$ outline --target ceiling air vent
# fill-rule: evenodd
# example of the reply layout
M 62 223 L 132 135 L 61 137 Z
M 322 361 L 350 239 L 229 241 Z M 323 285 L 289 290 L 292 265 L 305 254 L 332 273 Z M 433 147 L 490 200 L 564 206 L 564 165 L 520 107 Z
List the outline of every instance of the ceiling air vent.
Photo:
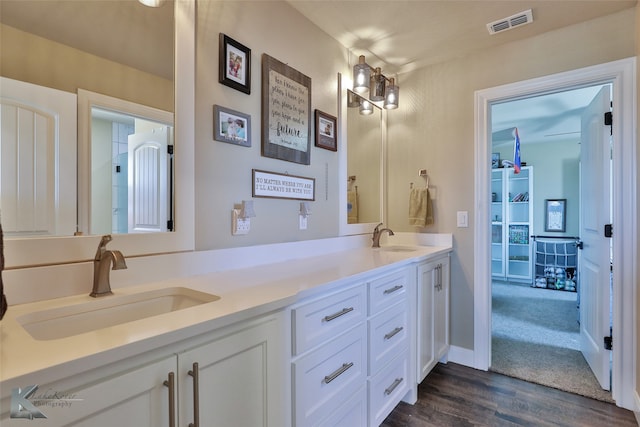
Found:
M 533 18 L 531 9 L 487 24 L 488 30 L 490 34 L 495 34 L 499 32 L 506 31 L 522 25 L 528 24 L 533 22 Z

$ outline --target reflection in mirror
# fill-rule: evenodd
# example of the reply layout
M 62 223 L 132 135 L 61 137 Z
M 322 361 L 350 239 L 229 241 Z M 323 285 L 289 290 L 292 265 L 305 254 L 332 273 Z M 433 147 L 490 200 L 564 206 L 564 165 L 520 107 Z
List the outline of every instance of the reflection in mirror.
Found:
M 160 8 L 148 8 L 135 1 L 66 1 L 62 0 L 34 1 L 0 1 L 0 75 L 58 89 L 75 95 L 78 87 L 167 111 L 176 112 L 174 119 L 176 151 L 175 159 L 174 202 L 174 231 L 169 233 L 127 233 L 114 238 L 118 249 L 128 257 L 172 252 L 193 251 L 195 247 L 194 212 L 194 178 L 195 56 L 195 0 L 165 1 Z M 61 34 L 76 23 L 88 22 L 88 8 L 98 4 L 104 8 L 101 15 L 103 21 L 92 27 L 104 30 L 84 33 L 81 37 L 117 51 L 140 53 L 146 49 L 137 47 L 137 38 L 130 32 L 137 28 L 143 33 L 154 34 L 153 28 L 160 28 L 169 38 L 158 34 L 155 38 L 158 47 L 147 49 L 168 53 L 168 75 L 157 75 L 92 54 L 46 39 L 43 35 L 33 36 L 25 29 L 12 28 L 5 20 L 9 15 L 6 11 L 9 6 L 20 7 L 24 4 L 31 4 L 30 12 L 36 13 L 30 21 L 41 27 L 54 21 L 62 24 Z M 5 269 L 92 261 L 100 236 L 72 236 L 70 232 L 53 237 L 5 238 Z M 76 221 L 76 216 L 87 224 L 89 200 L 78 200 L 62 215 Z M 124 13 L 118 7 L 141 7 L 146 20 L 136 26 L 126 25 L 137 12 Z M 80 179 L 77 184 L 78 194 L 89 194 L 88 181 Z M 90 167 L 90 157 L 83 156 L 77 163 L 83 170 Z M 118 18 L 114 27 L 106 17 Z M 75 196 L 76 183 L 62 188 L 72 188 Z M 118 29 L 113 34 L 104 28 Z M 77 181 L 74 164 L 73 182 Z M 56 58 L 64 58 L 64 61 L 49 61 Z M 38 51 L 41 55 L 24 54 Z M 179 97 L 174 97 L 174 84 Z M 75 159 L 75 154 L 67 157 Z
M 347 89 L 347 174 L 348 178 L 347 195 L 347 224 L 382 222 L 382 109 L 351 91 Z
M 0 1 L 0 75 L 21 82 L 27 82 L 42 88 L 75 95 L 81 88 L 156 109 L 170 112 L 171 120 L 158 120 L 167 127 L 168 134 L 173 140 L 174 83 L 174 1 L 166 0 L 159 8 L 148 8 L 137 1 L 63 0 L 23 0 L 19 1 Z M 64 165 L 59 161 L 75 160 L 75 150 L 61 150 L 57 147 L 51 151 L 58 153 L 48 170 L 54 173 L 70 171 L 75 182 L 57 182 L 51 193 L 57 198 L 46 201 L 57 211 L 47 213 L 48 218 L 38 219 L 34 226 L 26 229 L 19 223 L 13 236 L 68 236 L 77 231 L 85 233 L 117 233 L 135 230 L 129 225 L 122 227 L 123 216 L 118 217 L 113 227 L 104 218 L 113 217 L 113 208 L 106 193 L 89 194 L 90 186 L 81 180 L 75 183 L 76 166 L 79 178 L 89 179 L 82 172 L 91 166 L 82 162 L 98 161 L 96 155 L 82 156 L 80 143 L 90 144 L 91 138 L 84 139 L 79 133 L 78 150 L 78 164 Z M 138 222 L 135 231 L 167 231 L 170 209 L 163 208 L 162 215 L 152 220 L 147 214 L 142 227 Z M 70 197 L 57 197 L 63 191 L 67 194 L 70 187 L 78 188 L 77 199 L 75 189 Z M 112 153 L 108 150 L 101 150 L 110 156 L 100 161 L 106 164 L 112 162 Z M 59 226 L 59 217 L 64 217 L 73 227 Z M 15 199 L 30 198 L 29 194 L 22 194 L 20 188 Z M 98 212 L 99 206 L 89 206 L 90 201 L 95 201 L 106 210 Z M 90 217 L 100 221 L 94 225 L 87 225 Z M 2 150 L 7 149 L 7 139 L 2 139 Z M 163 226 L 159 225 L 161 217 L 165 218 Z M 119 203 L 117 210 L 123 212 Z M 83 214 L 90 211 L 96 215 Z M 83 125 L 78 123 L 79 132 Z
M 91 211 L 90 234 L 108 234 L 167 231 L 172 229 L 172 211 L 170 194 L 173 153 L 173 137 L 172 114 L 168 114 L 169 124 L 97 107 L 91 107 Z

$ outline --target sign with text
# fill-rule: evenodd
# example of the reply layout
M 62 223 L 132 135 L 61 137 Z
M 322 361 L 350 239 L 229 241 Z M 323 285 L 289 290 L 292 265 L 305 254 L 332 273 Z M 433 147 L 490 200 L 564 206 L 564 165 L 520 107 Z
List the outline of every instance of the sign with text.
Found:
M 252 169 L 253 181 L 253 197 L 277 198 L 301 200 L 315 200 L 315 179 L 296 176 L 263 171 Z
M 262 86 L 262 121 L 263 125 L 262 138 L 262 156 L 269 157 L 304 164 L 310 164 L 311 107 L 311 79 L 285 64 L 263 53 Z

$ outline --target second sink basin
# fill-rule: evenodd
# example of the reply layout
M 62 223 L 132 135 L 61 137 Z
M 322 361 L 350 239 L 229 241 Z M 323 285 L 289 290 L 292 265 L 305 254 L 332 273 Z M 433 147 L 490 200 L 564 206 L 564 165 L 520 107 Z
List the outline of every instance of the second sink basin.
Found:
M 393 246 L 383 246 L 380 248 L 382 251 L 395 252 L 413 252 L 417 250 L 417 248 L 412 246 L 391 245 Z
M 103 297 L 94 301 L 36 312 L 21 316 L 17 320 L 34 339 L 41 340 L 50 340 L 62 338 L 147 318 L 184 309 L 198 305 L 219 300 L 218 296 L 182 287 L 174 287 L 126 295 Z

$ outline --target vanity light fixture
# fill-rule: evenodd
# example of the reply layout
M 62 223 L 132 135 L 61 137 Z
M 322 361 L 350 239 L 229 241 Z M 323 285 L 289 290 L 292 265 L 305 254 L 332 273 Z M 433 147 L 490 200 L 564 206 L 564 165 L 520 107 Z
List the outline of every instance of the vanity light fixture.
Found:
M 366 63 L 364 55 L 360 55 L 358 62 L 353 68 L 353 91 L 362 95 L 369 90 L 369 99 L 375 102 L 384 101 L 383 107 L 386 109 L 398 109 L 399 89 L 395 82 L 395 78 L 389 78 L 384 75 L 379 67 L 374 69 Z M 348 106 L 353 107 L 360 106 L 360 114 L 371 114 L 363 110 L 362 104 L 358 105 L 348 99 Z
M 362 115 L 369 115 L 373 114 L 373 107 L 372 103 L 368 100 L 364 99 L 362 99 L 360 105 L 359 113 Z
M 390 77 L 389 81 L 389 85 L 386 86 L 386 93 L 383 106 L 386 109 L 394 109 L 398 108 L 399 102 L 399 87 L 395 83 L 395 79 Z
M 353 90 L 357 93 L 362 94 L 368 91 L 370 86 L 370 80 L 371 70 L 370 66 L 366 64 L 364 55 L 360 55 L 358 64 L 354 65 L 353 70 L 353 79 L 354 83 Z

